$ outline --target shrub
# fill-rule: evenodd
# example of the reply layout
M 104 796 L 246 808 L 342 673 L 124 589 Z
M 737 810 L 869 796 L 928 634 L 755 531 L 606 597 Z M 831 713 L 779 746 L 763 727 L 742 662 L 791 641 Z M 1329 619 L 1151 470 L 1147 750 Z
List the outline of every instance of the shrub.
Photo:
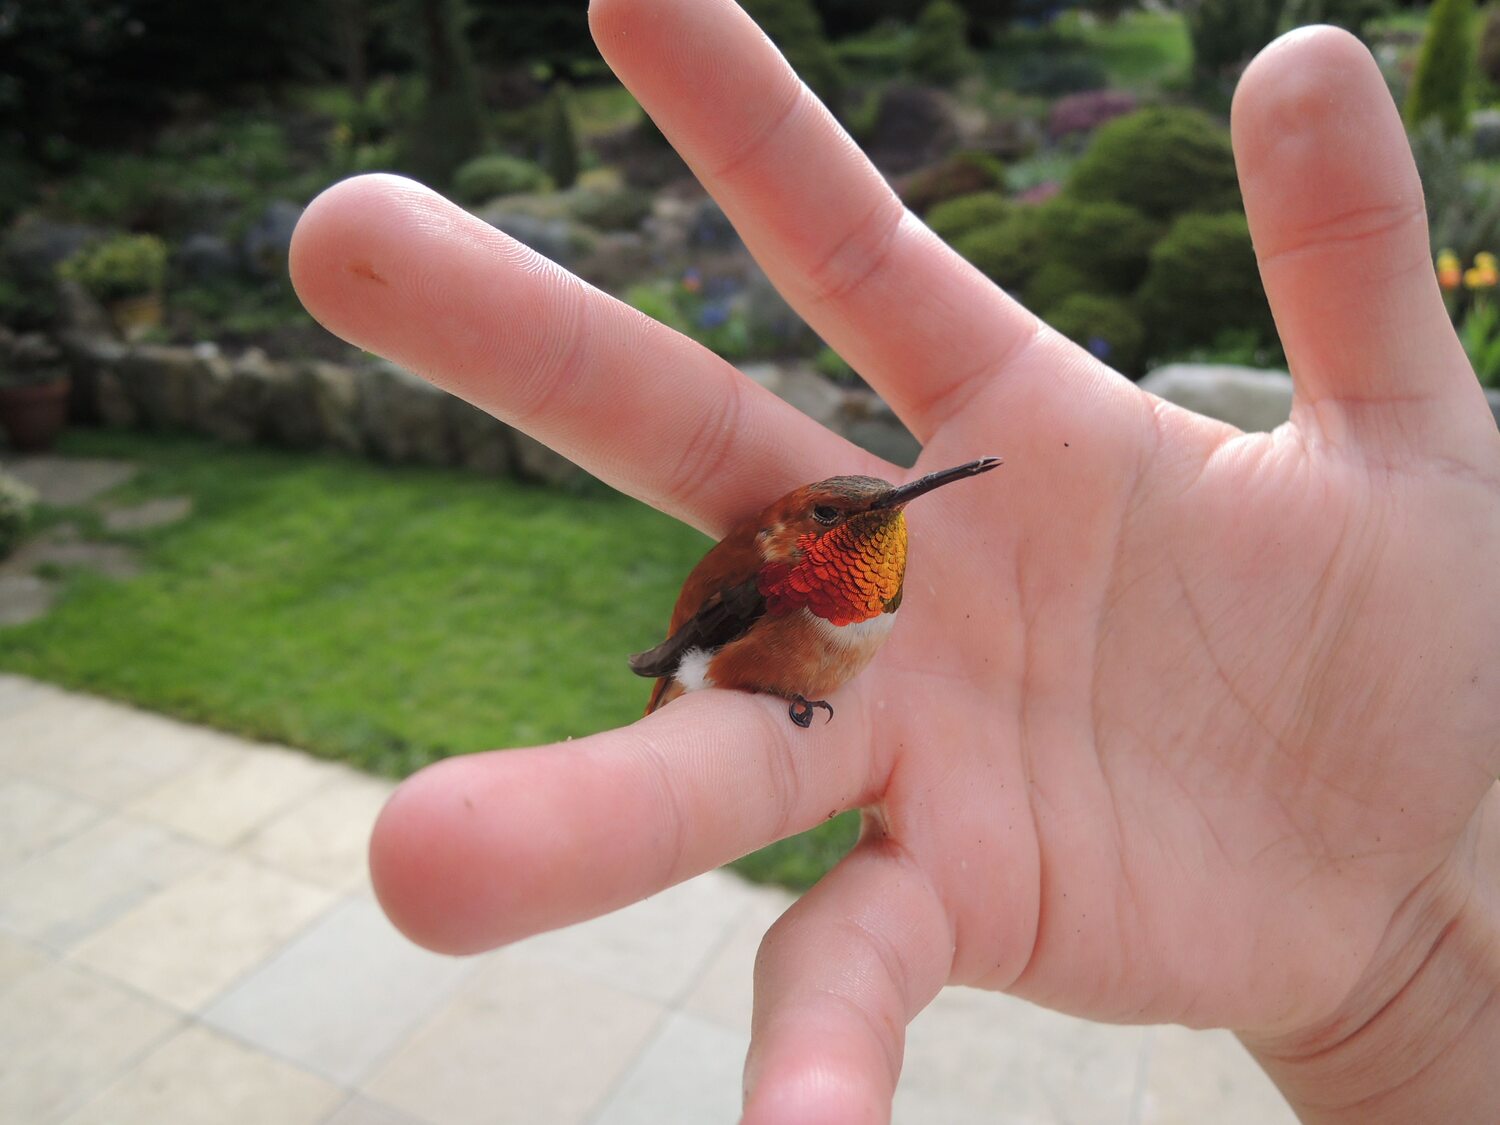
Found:
M 825 37 L 821 19 L 811 0 L 745 0 L 743 7 L 781 51 L 802 80 L 837 114 L 841 109 L 846 81 L 842 67 Z
M 1092 202 L 1061 196 L 1035 209 L 1034 215 L 1045 259 L 1064 262 L 1097 279 L 1099 287 L 1123 294 L 1134 290 L 1144 276 L 1150 250 L 1158 235 L 1157 226 L 1139 212 L 1125 205 L 1108 201 Z
M 1500 85 L 1500 5 L 1489 7 L 1485 16 L 1479 46 L 1479 69 L 1484 78 L 1493 85 Z
M 577 137 L 573 122 L 569 94 L 566 86 L 558 85 L 549 97 L 546 109 L 544 127 L 544 148 L 546 156 L 546 170 L 555 185 L 562 189 L 570 188 L 577 181 L 581 161 Z
M 997 191 L 983 191 L 968 195 L 963 195 L 939 204 L 927 213 L 927 224 L 938 237 L 949 243 L 981 227 L 992 226 L 1009 218 L 1017 206 Z
M 1241 207 L 1233 155 L 1228 133 L 1199 111 L 1180 108 L 1151 108 L 1115 120 L 1102 127 L 1073 169 L 1068 189 L 1075 198 L 1121 202 L 1154 219 L 1168 219 L 1189 211 L 1223 212 Z
M 37 498 L 36 493 L 28 486 L 11 476 L 0 472 L 0 559 L 7 557 L 19 543 L 30 521 Z
M 1098 293 L 1100 288 L 1098 280 L 1076 266 L 1058 260 L 1049 260 L 1039 266 L 1028 282 L 1023 292 L 1023 300 L 1028 309 L 1045 319 L 1056 308 L 1071 297 L 1081 293 Z
M 912 174 L 901 188 L 902 200 L 917 214 L 925 214 L 932 208 L 946 201 L 982 192 L 1003 191 L 1006 184 L 1005 166 L 995 157 L 979 152 L 967 151 L 953 154 L 939 162 Z
M 650 191 L 637 188 L 625 188 L 617 190 L 596 190 L 581 188 L 571 196 L 570 213 L 579 221 L 598 230 L 617 231 L 635 230 L 652 212 L 654 196 Z
M 1237 212 L 1213 215 L 1191 214 L 1182 216 L 1151 252 L 1148 273 L 1138 293 L 1138 306 L 1148 330 L 1148 342 L 1153 355 L 1209 345 L 1226 333 L 1250 330 L 1269 343 L 1275 340 L 1275 328 L 1260 280 L 1246 218 Z
M 1018 209 L 1007 219 L 972 230 L 957 239 L 953 244 L 956 251 L 997 284 L 1008 290 L 1018 291 L 1040 263 L 1041 241 L 1030 211 Z
M 481 203 L 498 196 L 529 192 L 549 190 L 552 186 L 550 178 L 538 165 L 523 159 L 501 154 L 488 154 L 468 161 L 457 170 L 453 178 L 454 194 L 460 202 L 471 204 Z
M 1430 12 L 1414 78 L 1405 105 L 1405 116 L 1408 127 L 1415 128 L 1430 118 L 1438 120 L 1448 135 L 1458 135 L 1467 131 L 1472 99 L 1476 49 L 1473 34 L 1475 12 L 1472 0 L 1437 0 Z
M 1075 54 L 1047 55 L 1048 54 L 1025 55 L 1018 64 L 1010 87 L 1018 94 L 1037 97 L 1056 97 L 1104 87 L 1108 84 L 1108 73 L 1100 62 L 1088 56 Z
M 1394 6 L 1391 0 L 1296 0 L 1291 7 L 1292 24 L 1299 26 L 1325 24 L 1341 27 L 1362 38 L 1369 24 L 1390 14 Z
M 1194 71 L 1202 79 L 1212 79 L 1236 70 L 1275 37 L 1285 0 L 1191 0 L 1184 6 L 1194 58 Z
M 85 247 L 58 265 L 59 276 L 79 283 L 99 300 L 110 301 L 159 292 L 164 282 L 167 260 L 167 247 L 159 237 L 147 234 L 120 234 Z
M 422 99 L 419 109 L 408 124 L 404 138 L 403 159 L 418 178 L 440 190 L 450 187 L 457 170 L 483 148 L 483 118 L 474 63 L 466 34 L 466 17 L 462 0 L 402 0 L 401 5 L 408 27 L 415 30 L 416 53 L 422 80 Z
M 1086 348 L 1096 356 L 1123 373 L 1132 374 L 1138 372 L 1146 333 L 1141 321 L 1128 302 L 1120 298 L 1087 293 L 1078 293 L 1065 299 L 1048 313 L 1046 320 L 1058 331 Z
M 967 45 L 967 18 L 962 8 L 950 0 L 932 0 L 921 12 L 917 20 L 908 58 L 908 67 L 916 77 L 938 85 L 953 85 L 973 68 L 973 59 Z

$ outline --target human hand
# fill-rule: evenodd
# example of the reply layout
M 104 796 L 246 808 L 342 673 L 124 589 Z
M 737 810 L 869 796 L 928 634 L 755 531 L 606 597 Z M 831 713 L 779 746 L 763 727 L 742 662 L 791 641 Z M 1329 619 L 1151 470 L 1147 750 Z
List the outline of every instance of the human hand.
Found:
M 720 202 L 772 279 L 808 321 L 879 390 L 922 441 L 924 470 L 997 451 L 1005 469 L 912 507 L 907 595 L 893 636 L 870 670 L 836 695 L 837 722 L 799 731 L 778 700 L 715 690 L 689 695 L 628 728 L 560 745 L 447 760 L 406 782 L 380 817 L 371 862 L 382 904 L 405 933 L 438 950 L 472 952 L 612 910 L 854 806 L 868 810 L 861 844 L 768 933 L 758 965 L 746 1119 L 760 1121 L 866 1121 L 887 1117 L 907 1022 L 946 983 L 982 984 L 1095 1019 L 1237 1028 L 1306 1113 L 1364 1101 L 1364 1121 L 1463 1062 L 1420 1067 L 1424 1050 L 1482 1032 L 1500 1033 L 1493 989 L 1445 987 L 1435 950 L 1478 975 L 1493 962 L 1499 909 L 1476 888 L 1500 866 L 1500 440 L 1433 282 L 1420 190 L 1399 121 L 1368 53 L 1342 32 L 1297 33 L 1269 49 L 1245 74 L 1233 114 L 1237 159 L 1262 271 L 1297 384 L 1292 422 L 1268 435 L 1247 435 L 1155 400 L 1034 319 L 925 231 L 730 0 L 595 0 L 590 17 L 602 52 Z M 610 483 L 713 534 L 794 486 L 837 473 L 901 476 L 774 399 L 698 346 L 625 308 L 415 184 L 373 176 L 337 185 L 309 207 L 292 248 L 293 279 L 310 310 L 339 336 L 390 357 L 538 437 Z M 1403 1053 L 1390 1012 L 1417 1036 Z

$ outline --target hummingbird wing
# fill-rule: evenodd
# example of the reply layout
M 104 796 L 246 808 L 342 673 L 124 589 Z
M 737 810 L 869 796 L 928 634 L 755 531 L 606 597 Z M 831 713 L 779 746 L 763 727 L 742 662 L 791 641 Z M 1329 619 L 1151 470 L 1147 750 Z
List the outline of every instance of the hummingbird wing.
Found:
M 703 605 L 661 644 L 629 658 L 630 667 L 638 675 L 649 678 L 669 677 L 675 674 L 685 652 L 698 649 L 711 653 L 744 635 L 765 612 L 766 602 L 754 577 L 747 581 L 720 591 L 710 596 Z

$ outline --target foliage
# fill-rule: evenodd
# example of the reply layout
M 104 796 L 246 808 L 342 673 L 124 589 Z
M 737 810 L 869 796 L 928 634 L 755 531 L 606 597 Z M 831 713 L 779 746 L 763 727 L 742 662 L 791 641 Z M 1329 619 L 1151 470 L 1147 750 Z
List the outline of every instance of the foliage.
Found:
M 1285 0 L 1180 0 L 1180 6 L 1185 14 L 1193 49 L 1195 73 L 1202 79 L 1214 79 L 1236 71 L 1276 36 Z
M 158 236 L 119 234 L 85 247 L 59 265 L 58 276 L 77 282 L 98 299 L 108 301 L 160 292 L 165 278 L 167 258 L 167 246 Z
M 1067 297 L 1049 311 L 1045 317 L 1056 330 L 1087 349 L 1098 358 L 1125 374 L 1137 374 L 1146 334 L 1141 321 L 1128 302 L 1120 298 L 1085 292 Z
M 680 280 L 638 284 L 629 288 L 622 297 L 625 303 L 665 325 L 697 341 L 723 358 L 733 360 L 746 358 L 755 353 L 757 344 L 769 344 L 753 339 L 744 302 L 729 294 L 705 290 L 695 272 L 691 271 Z
M 171 0 L 0 0 L 0 139 L 23 144 L 29 157 L 53 165 L 66 164 L 92 145 L 116 141 L 121 134 L 162 116 L 182 94 L 221 99 L 245 86 L 320 73 L 326 64 L 326 5 L 296 0 L 263 0 L 255 5 L 178 3 Z
M 482 203 L 499 196 L 528 192 L 551 190 L 552 185 L 550 178 L 538 165 L 524 159 L 503 154 L 487 154 L 468 161 L 458 168 L 453 176 L 453 193 L 458 201 L 468 204 Z
M 614 190 L 580 188 L 570 196 L 569 209 L 574 218 L 590 227 L 606 231 L 623 231 L 636 229 L 653 212 L 654 196 L 650 191 L 637 188 L 622 188 Z
M 1475 14 L 1473 0 L 1436 0 L 1429 14 L 1426 33 L 1404 109 L 1407 126 L 1415 129 L 1430 118 L 1438 120 L 1449 136 L 1467 132 L 1472 102 L 1476 60 L 1474 34 Z
M 1433 250 L 1449 248 L 1467 260 L 1488 247 L 1500 245 L 1500 185 L 1480 174 L 1470 137 L 1464 135 L 1448 136 L 1439 121 L 1431 120 L 1411 133 L 1412 149 L 1423 185 Z
M 1138 99 L 1128 91 L 1102 89 L 1072 94 L 1055 102 L 1048 114 L 1048 133 L 1054 140 L 1077 133 L 1090 133 L 1109 121 L 1136 111 L 1139 107 Z
M 1182 107 L 1151 108 L 1111 121 L 1096 132 L 1088 149 L 1074 167 L 1067 191 L 1081 199 L 1110 200 L 1131 206 L 1153 219 L 1165 220 L 1188 211 L 1228 211 L 1241 206 L 1233 153 L 1227 132 L 1201 112 Z
M 553 183 L 560 189 L 571 188 L 577 180 L 581 163 L 578 139 L 574 128 L 569 90 L 565 85 L 559 84 L 553 90 L 548 100 L 545 119 L 545 168 Z
M 19 332 L 41 331 L 51 328 L 58 312 L 58 298 L 55 286 L 20 277 L 8 262 L 0 263 L 0 326 Z
M 16 478 L 0 472 L 0 560 L 12 553 L 23 537 L 31 521 L 37 498 L 35 491 Z
M 856 385 L 861 381 L 853 368 L 836 351 L 824 345 L 814 356 L 813 365 L 817 372 L 834 383 L 844 386 Z
M 1026 57 L 1017 64 L 1012 87 L 1019 94 L 1050 98 L 1100 88 L 1108 84 L 1108 76 L 1103 64 L 1091 57 L 1082 53 L 1067 52 L 1039 54 Z
M 1240 212 L 1217 214 L 1188 214 L 1179 218 L 1165 237 L 1152 250 L 1147 275 L 1139 291 L 1137 305 L 1146 324 L 1150 351 L 1153 355 L 1211 345 L 1227 331 L 1252 331 L 1265 341 L 1275 341 L 1275 326 L 1262 287 L 1247 222 Z
M 1389 15 L 1395 7 L 1393 0 L 1294 0 L 1289 6 L 1292 25 L 1299 26 L 1326 24 L 1341 27 L 1362 38 L 1372 23 Z
M 1500 5 L 1492 5 L 1485 11 L 1479 45 L 1478 64 L 1481 75 L 1492 86 L 1500 86 Z
M 1076 293 L 1100 293 L 1099 279 L 1087 271 L 1069 263 L 1050 259 L 1041 264 L 1028 282 L 1022 296 L 1027 308 L 1045 319 L 1050 312 Z
M 980 227 L 996 224 L 1010 217 L 1016 205 L 999 192 L 990 191 L 974 193 L 945 201 L 933 207 L 925 217 L 926 223 L 938 236 L 951 243 L 965 234 Z
M 1030 211 L 1019 208 L 1007 219 L 972 230 L 955 240 L 953 248 L 994 282 L 1007 290 L 1019 291 L 1040 261 L 1041 240 Z
M 946 201 L 980 192 L 1003 191 L 1006 186 L 1006 170 L 1002 162 L 986 153 L 971 151 L 960 151 L 912 174 L 901 187 L 902 200 L 916 213 L 925 214 L 932 208 Z
M 743 7 L 783 53 L 795 71 L 836 115 L 842 111 L 846 80 L 843 69 L 824 34 L 820 17 L 811 0 L 745 0 Z
M 423 83 L 421 106 L 406 127 L 401 154 L 402 163 L 419 179 L 440 190 L 447 190 L 457 169 L 482 149 L 483 129 L 476 74 L 465 31 L 463 0 L 401 0 L 404 14 L 414 34 Z
M 559 3 L 555 0 L 467 0 L 472 16 L 468 24 L 467 35 L 479 62 L 501 69 L 540 66 L 555 72 L 571 70 L 580 64 L 597 60 L 597 52 L 588 29 L 586 4 Z
M 1069 264 L 1092 276 L 1106 290 L 1123 294 L 1132 291 L 1144 276 L 1150 249 L 1158 234 L 1156 226 L 1141 213 L 1125 205 L 1108 201 L 1092 202 L 1061 196 L 1035 209 L 1034 218 L 1043 251 L 1047 258 Z
M 1458 327 L 1458 335 L 1480 382 L 1486 387 L 1500 389 L 1500 308 L 1492 299 L 1473 302 Z
M 974 61 L 967 45 L 967 18 L 962 8 L 951 0 L 931 0 L 918 17 L 908 57 L 909 68 L 917 78 L 939 85 L 952 85 L 973 69 Z

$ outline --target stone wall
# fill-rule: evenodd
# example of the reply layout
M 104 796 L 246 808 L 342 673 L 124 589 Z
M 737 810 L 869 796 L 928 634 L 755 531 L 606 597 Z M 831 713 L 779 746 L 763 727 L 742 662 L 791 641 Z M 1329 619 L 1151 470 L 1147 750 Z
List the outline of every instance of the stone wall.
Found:
M 390 463 L 444 466 L 550 484 L 564 484 L 582 477 L 584 471 L 527 435 L 387 361 L 368 356 L 355 366 L 315 360 L 277 361 L 254 349 L 230 358 L 213 345 L 128 344 L 104 334 L 74 328 L 58 336 L 74 380 L 74 417 L 110 427 L 194 432 L 234 444 L 263 443 L 292 449 L 338 451 Z M 838 387 L 800 363 L 747 365 L 746 374 L 856 443 L 909 466 L 919 446 L 884 404 L 868 390 Z

